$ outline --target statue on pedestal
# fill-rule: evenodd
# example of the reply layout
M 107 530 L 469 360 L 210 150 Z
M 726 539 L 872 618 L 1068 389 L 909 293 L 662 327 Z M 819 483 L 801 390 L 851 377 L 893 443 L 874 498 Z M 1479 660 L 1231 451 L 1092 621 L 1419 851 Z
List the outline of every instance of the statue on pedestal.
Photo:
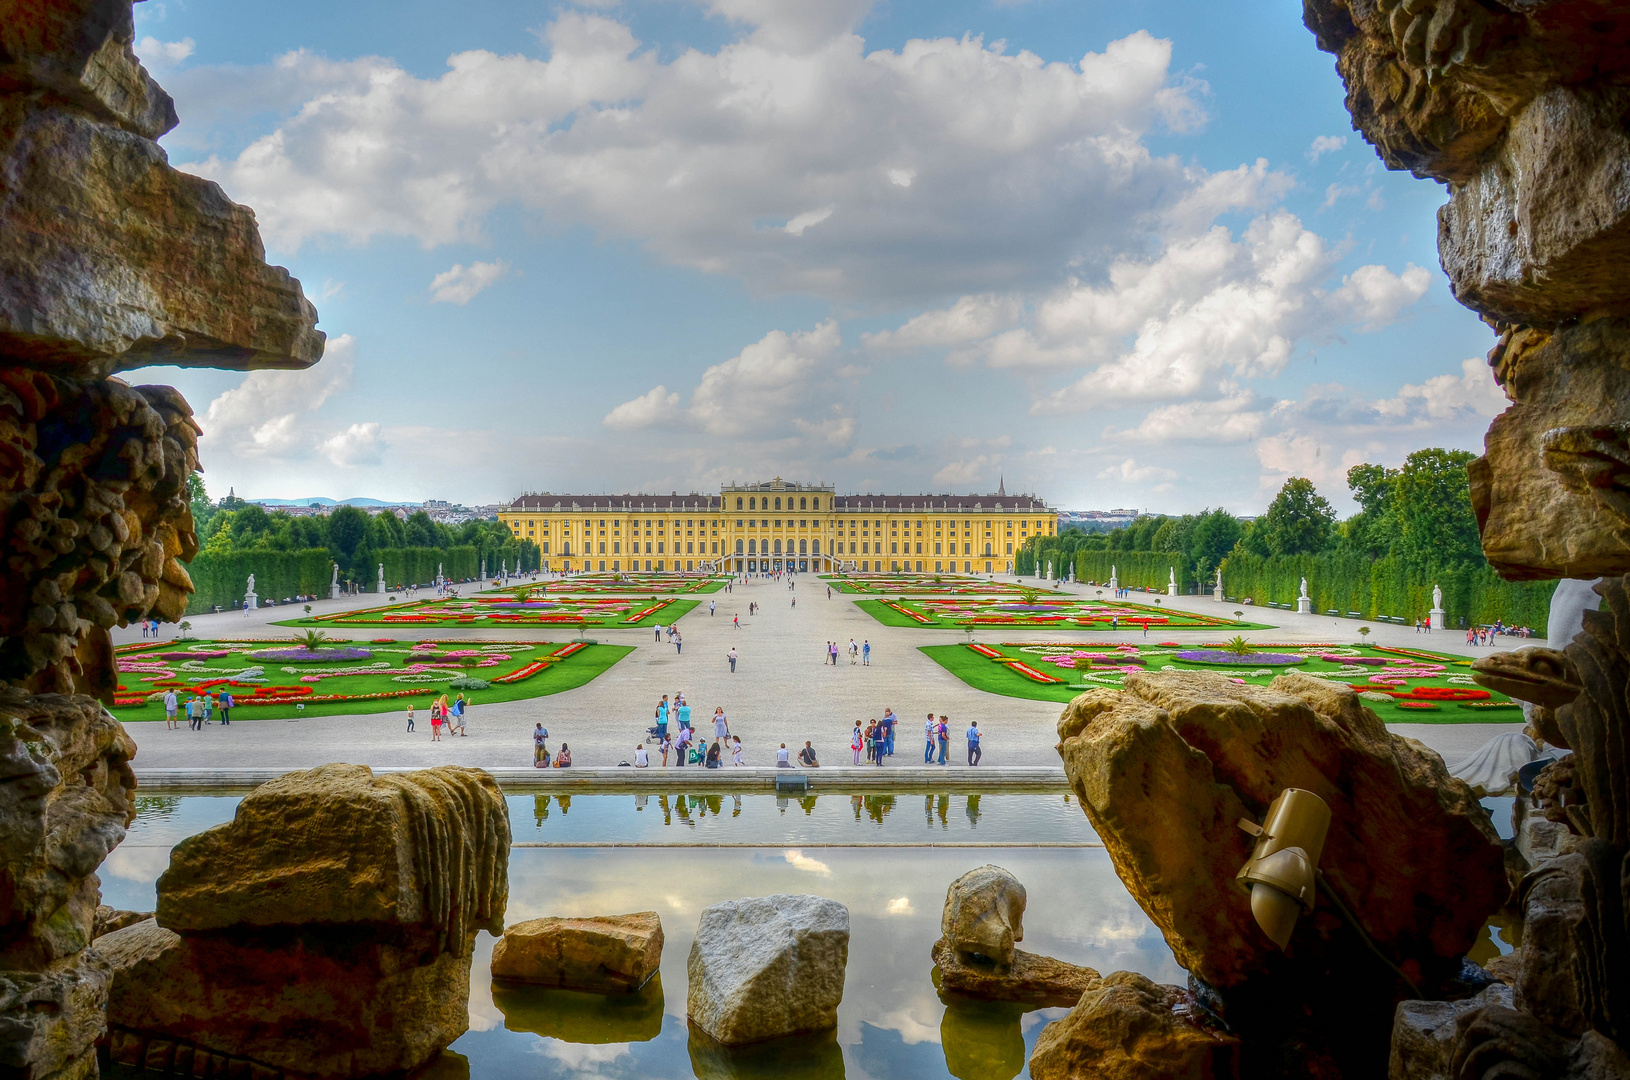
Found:
M 1297 609 L 1298 613 L 1307 614 L 1312 614 L 1311 601 L 1308 591 L 1308 584 L 1305 576 L 1301 579 L 1300 588 L 1300 593 L 1297 602 Z
M 340 595 L 340 586 L 338 581 L 339 571 L 337 562 L 332 562 L 332 574 L 330 592 L 330 599 L 338 599 Z

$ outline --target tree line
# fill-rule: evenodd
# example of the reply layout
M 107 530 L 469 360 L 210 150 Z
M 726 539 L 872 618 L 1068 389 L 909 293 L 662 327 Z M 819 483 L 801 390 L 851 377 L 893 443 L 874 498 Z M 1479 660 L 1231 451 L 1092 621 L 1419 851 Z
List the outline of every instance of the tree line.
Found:
M 475 578 L 484 562 L 489 573 L 501 565 L 530 570 L 540 566 L 537 544 L 515 539 L 508 528 L 498 521 L 470 521 L 456 527 L 437 522 L 420 510 L 403 519 L 388 511 L 372 515 L 356 507 L 342 506 L 325 515 L 298 516 L 233 499 L 211 503 L 201 477 L 194 474 L 190 481 L 193 515 L 201 549 L 188 568 L 196 590 L 189 611 L 241 605 L 248 574 L 256 574 L 258 595 L 269 600 L 308 594 L 326 598 L 336 563 L 341 586 L 353 584 L 372 591 L 382 562 L 389 587 L 429 583 L 440 564 L 449 580 Z
M 1442 586 L 1451 623 L 1500 621 L 1542 629 L 1552 584 L 1503 582 L 1491 569 L 1482 553 L 1466 469 L 1474 454 L 1432 447 L 1412 453 L 1398 469 L 1367 463 L 1349 468 L 1345 479 L 1359 512 L 1342 521 L 1309 479 L 1289 478 L 1262 516 L 1247 521 L 1219 508 L 1181 516 L 1145 516 L 1103 535 L 1066 529 L 1055 536 L 1032 538 L 1015 564 L 1017 572 L 1031 574 L 1074 567 L 1078 578 L 1103 581 L 1118 552 L 1129 557 L 1115 564 L 1123 586 L 1165 587 L 1170 566 L 1176 570 L 1180 587 L 1206 589 L 1222 567 L 1226 595 L 1255 603 L 1294 603 L 1302 576 L 1308 577 L 1316 610 L 1413 619 L 1427 616 L 1433 584 Z

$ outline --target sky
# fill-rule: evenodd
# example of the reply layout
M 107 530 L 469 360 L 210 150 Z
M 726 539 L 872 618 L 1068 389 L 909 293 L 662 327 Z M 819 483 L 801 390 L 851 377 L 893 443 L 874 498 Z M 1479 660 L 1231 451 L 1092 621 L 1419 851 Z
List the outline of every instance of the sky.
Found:
M 1387 171 L 1350 125 L 1333 62 L 1300 24 L 1300 0 L 1221 5 L 1190 0 L 587 0 L 579 3 L 149 0 L 136 5 L 138 55 L 175 99 L 182 123 L 161 141 L 176 167 L 213 180 L 256 212 L 268 258 L 299 277 L 329 339 L 324 360 L 304 373 L 145 369 L 135 379 L 177 385 L 197 410 L 206 482 L 214 495 L 504 502 L 524 492 L 682 492 L 780 476 L 854 492 L 1033 492 L 1058 507 L 1259 513 L 1289 476 L 1306 476 L 1347 512 L 1346 468 L 1365 461 L 1394 466 L 1425 445 L 1480 450 L 1483 430 L 1505 404 L 1483 361 L 1493 334 L 1453 299 L 1435 254 L 1440 185 Z

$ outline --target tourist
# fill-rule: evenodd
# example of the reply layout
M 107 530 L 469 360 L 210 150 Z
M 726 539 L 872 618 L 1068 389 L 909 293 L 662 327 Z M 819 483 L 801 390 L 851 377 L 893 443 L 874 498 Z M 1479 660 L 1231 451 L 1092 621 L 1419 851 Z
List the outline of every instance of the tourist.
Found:
M 211 718 L 213 702 L 207 690 L 201 696 L 201 705 L 202 723 L 207 725 L 211 722 Z
M 830 584 L 826 588 L 827 594 L 827 598 L 831 600 L 832 594 L 832 588 Z
M 691 733 L 685 726 L 681 725 L 678 730 L 678 736 L 674 743 L 674 748 L 676 752 L 676 767 L 685 767 L 687 760 Z
M 235 706 L 235 700 L 229 690 L 222 690 L 219 696 L 218 703 L 220 709 L 222 726 L 230 726 L 230 712 Z
M 739 630 L 740 626 L 739 621 L 739 613 L 733 615 L 733 629 Z
M 884 753 L 888 756 L 893 756 L 895 743 L 895 730 L 899 718 L 893 713 L 891 708 L 886 707 L 882 720 L 882 737 Z
M 977 766 L 982 755 L 981 746 L 981 736 L 976 721 L 971 723 L 966 734 L 968 750 L 968 766 Z
M 654 723 L 651 730 L 653 735 L 659 742 L 666 737 L 668 725 L 667 715 L 663 709 L 659 708 L 654 712 Z
M 938 756 L 937 765 L 947 765 L 949 741 L 949 733 L 948 718 L 941 713 L 936 729 L 936 733 L 938 745 Z
M 691 708 L 683 699 L 682 695 L 676 693 L 676 710 L 678 726 L 683 732 L 692 730 L 691 717 Z
M 537 763 L 541 755 L 546 755 L 545 745 L 548 734 L 542 723 L 537 722 L 532 736 L 534 741 L 534 762 Z
M 850 658 L 851 666 L 857 665 L 858 659 L 858 646 L 852 637 L 848 647 L 848 653 Z
M 882 722 L 874 722 L 871 746 L 871 760 L 876 766 L 881 766 L 886 755 L 886 729 Z
M 861 756 L 865 746 L 865 736 L 862 730 L 861 721 L 856 720 L 851 735 L 850 746 L 853 756 L 853 764 L 858 766 L 861 762 Z
M 188 697 L 183 704 L 183 710 L 189 729 L 196 729 L 197 726 L 194 719 L 194 702 L 192 697 Z
M 797 599 L 795 595 L 791 598 L 791 608 L 795 609 L 796 605 L 796 601 Z
M 676 648 L 676 654 L 682 653 L 682 637 L 677 630 L 674 630 L 672 634 L 672 640 Z
M 934 714 L 929 713 L 926 720 L 924 729 L 926 741 L 924 763 L 932 763 L 936 747 L 938 726 Z
M 869 666 L 869 660 L 871 649 L 868 639 L 863 642 L 862 647 L 862 666 Z
M 734 766 L 739 767 L 744 766 L 744 751 L 739 735 L 732 738 L 732 756 Z
M 813 748 L 811 742 L 806 740 L 805 746 L 798 752 L 798 761 L 801 766 L 809 768 L 818 768 L 819 764 L 816 753 Z
M 661 755 L 661 762 L 663 767 L 667 767 L 669 755 L 672 748 L 672 741 L 665 730 L 659 741 L 659 748 Z
M 560 751 L 556 754 L 553 767 L 558 769 L 571 767 L 572 761 L 568 744 L 563 742 Z
M 164 694 L 163 701 L 166 717 L 167 729 L 173 729 L 178 728 L 178 700 L 174 689 L 167 689 Z
M 785 743 L 781 743 L 779 748 L 776 753 L 777 765 L 778 768 L 791 768 L 790 756 Z
M 670 705 L 668 695 L 664 694 L 659 704 L 657 710 L 658 725 L 665 729 L 669 721 L 670 709 Z
M 415 729 L 415 707 L 411 702 L 407 705 L 406 714 L 407 726 L 406 730 L 412 733 Z
M 662 624 L 659 622 L 654 625 L 654 641 L 660 644 L 663 629 Z
M 716 600 L 710 600 L 710 617 L 716 614 Z
M 710 769 L 720 768 L 722 763 L 722 745 L 719 740 L 715 740 L 709 745 L 705 756 L 704 767 Z
M 729 664 L 730 672 L 735 674 L 738 656 L 736 649 L 733 645 L 727 653 L 727 657 Z
M 438 702 L 433 702 L 431 708 L 432 738 L 432 742 L 441 741 L 441 733 L 443 716 Z
M 450 710 L 449 735 L 456 733 L 461 736 L 465 735 L 465 722 L 466 702 L 462 692 L 457 695 Z
M 713 720 L 715 731 L 715 737 L 718 739 L 724 739 L 728 737 L 728 722 L 722 706 L 716 708 Z
M 648 755 L 644 744 L 637 744 L 634 753 L 634 768 L 647 768 L 649 765 Z

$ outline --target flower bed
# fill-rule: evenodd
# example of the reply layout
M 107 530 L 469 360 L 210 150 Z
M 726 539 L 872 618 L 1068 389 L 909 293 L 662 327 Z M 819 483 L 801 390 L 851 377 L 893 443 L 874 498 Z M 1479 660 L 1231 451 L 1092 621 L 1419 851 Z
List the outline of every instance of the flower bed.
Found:
M 1250 628 L 1254 625 L 1229 619 L 1117 600 L 1091 599 L 1073 595 L 1061 596 L 1054 594 L 1028 603 L 1001 596 L 935 597 L 890 596 L 874 601 L 860 601 L 860 606 L 886 623 L 898 626 L 900 616 L 917 626 L 961 628 L 977 626 L 1038 627 L 1068 625 L 1095 630 L 1197 629 Z
M 371 650 L 350 647 L 309 649 L 302 647 L 295 648 L 265 650 L 248 654 L 253 659 L 284 662 L 319 662 L 323 663 L 372 659 Z M 228 652 L 213 655 L 232 655 Z
M 1307 662 L 1309 658 L 1299 654 L 1270 653 L 1266 652 L 1234 653 L 1223 651 L 1189 650 L 1177 652 L 1177 658 L 1190 663 L 1223 666 L 1282 666 L 1299 665 Z

